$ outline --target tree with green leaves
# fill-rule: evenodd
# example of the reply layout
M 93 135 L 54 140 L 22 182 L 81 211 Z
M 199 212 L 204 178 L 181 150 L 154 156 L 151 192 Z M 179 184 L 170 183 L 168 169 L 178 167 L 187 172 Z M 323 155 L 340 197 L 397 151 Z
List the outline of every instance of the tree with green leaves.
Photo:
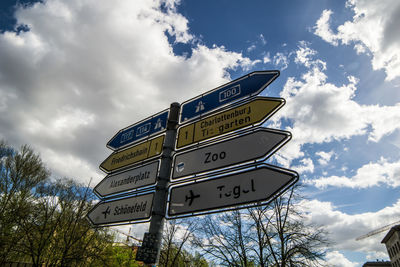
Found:
M 99 264 L 96 266 L 112 266 L 131 267 L 135 267 L 144 266 L 138 262 L 135 261 L 135 252 L 133 247 L 129 246 L 111 246 L 107 248 L 106 255 L 107 255 L 106 260 L 103 264 Z M 95 266 L 97 265 L 93 265 L 91 266 Z
M 18 226 L 20 221 L 27 217 L 31 216 L 32 206 L 34 199 L 32 191 L 37 185 L 49 177 L 49 172 L 45 167 L 39 156 L 33 152 L 29 146 L 25 145 L 18 151 L 7 145 L 4 141 L 0 141 L 0 265 L 17 257 L 19 253 L 15 251 L 15 244 L 24 237 L 22 231 Z
M 24 233 L 24 237 L 19 247 L 21 254 L 30 255 L 33 264 L 40 266 L 41 264 L 62 266 L 83 265 L 88 263 L 101 257 L 105 257 L 104 250 L 113 243 L 113 237 L 103 228 L 93 229 L 90 223 L 86 220 L 85 216 L 91 207 L 94 197 L 92 191 L 89 187 L 81 185 L 70 179 L 60 179 L 43 182 L 39 184 L 35 189 L 35 201 L 30 215 L 19 222 L 19 227 Z
M 91 189 L 70 179 L 58 179 L 50 178 L 50 174 L 37 154 L 28 146 L 22 146 L 19 151 L 9 146 L 4 142 L 0 142 L 0 265 L 10 262 L 29 261 L 35 266 L 102 266 L 107 264 L 109 256 L 107 252 L 115 239 L 105 228 L 93 228 L 86 219 L 86 215 L 96 199 Z

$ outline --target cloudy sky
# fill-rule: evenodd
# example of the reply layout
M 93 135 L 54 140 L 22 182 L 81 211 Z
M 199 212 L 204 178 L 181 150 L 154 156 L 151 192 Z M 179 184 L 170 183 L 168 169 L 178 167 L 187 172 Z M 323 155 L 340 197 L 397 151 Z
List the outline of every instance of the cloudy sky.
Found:
M 278 165 L 299 171 L 308 199 L 303 202 L 309 221 L 325 225 L 335 243 L 327 258 L 333 266 L 360 266 L 367 260 L 388 259 L 385 247 L 380 243 L 385 233 L 355 242 L 356 237 L 400 219 L 400 4 L 399 0 L 275 1 L 203 1 L 169 0 L 161 1 L 45 0 L 41 2 L 7 0 L 0 3 L 0 138 L 15 146 L 28 143 L 39 153 L 54 176 L 71 177 L 86 183 L 92 177 L 94 185 L 105 176 L 97 167 L 110 153 L 105 144 L 118 130 L 167 108 L 171 102 L 181 102 L 255 70 L 279 69 L 282 74 L 261 95 L 286 98 L 286 104 L 269 122 L 268 126 L 292 131 L 293 138 L 273 160 Z

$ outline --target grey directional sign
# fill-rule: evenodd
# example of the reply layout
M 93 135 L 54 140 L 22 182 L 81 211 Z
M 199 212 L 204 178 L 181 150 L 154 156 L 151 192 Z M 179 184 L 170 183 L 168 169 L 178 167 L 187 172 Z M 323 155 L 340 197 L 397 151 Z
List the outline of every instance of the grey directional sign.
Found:
M 135 221 L 140 222 L 150 219 L 151 215 L 152 207 L 153 203 L 154 193 L 137 196 L 106 202 L 100 202 L 88 213 L 87 217 L 93 225 L 116 224 L 126 222 L 135 223 Z
M 159 159 L 157 161 L 128 170 L 123 172 L 113 173 L 108 175 L 94 188 L 94 192 L 100 197 L 104 197 L 115 194 L 119 193 L 133 190 L 152 185 L 156 183 L 157 174 L 159 163 Z
M 290 140 L 291 136 L 289 132 L 264 128 L 260 128 L 244 135 L 238 136 L 232 139 L 190 151 L 177 154 L 174 158 L 173 170 L 171 180 L 177 179 L 183 177 L 213 170 L 261 158 L 270 155 Z
M 268 201 L 282 192 L 298 180 L 298 175 L 296 172 L 277 168 L 267 165 L 262 165 L 262 167 L 243 172 L 189 184 L 178 185 L 170 187 L 170 200 L 168 208 L 168 216 L 171 217 L 179 215 L 185 215 L 197 212 L 208 212 L 218 209 L 243 205 Z

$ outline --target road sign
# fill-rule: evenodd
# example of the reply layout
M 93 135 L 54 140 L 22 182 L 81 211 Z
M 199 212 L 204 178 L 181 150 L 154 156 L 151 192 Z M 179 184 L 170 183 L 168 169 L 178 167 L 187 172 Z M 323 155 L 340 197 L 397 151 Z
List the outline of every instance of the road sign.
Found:
M 159 160 L 145 165 L 144 165 L 125 171 L 117 173 L 113 173 L 108 175 L 94 188 L 94 192 L 100 197 L 104 197 L 118 193 L 142 188 L 156 183 L 157 173 L 158 172 Z
M 291 136 L 290 132 L 261 128 L 260 128 L 255 131 L 239 136 L 237 136 L 232 139 L 189 151 L 177 154 L 174 158 L 172 180 L 182 177 L 199 173 L 213 170 L 261 158 L 273 152 L 290 140 Z
M 121 130 L 107 143 L 107 147 L 113 150 L 116 150 L 125 147 L 143 139 L 153 135 L 158 134 L 162 132 L 166 129 L 169 110 L 165 110 L 155 115 L 141 121 L 125 128 Z
M 143 142 L 132 147 L 124 150 L 112 153 L 107 159 L 100 164 L 100 168 L 105 172 L 109 172 L 126 167 L 138 162 L 160 155 L 162 151 L 162 147 L 164 140 L 164 135 L 159 136 L 147 141 Z
M 191 120 L 199 116 L 221 107 L 232 102 L 247 96 L 256 95 L 260 92 L 279 76 L 279 71 L 261 71 L 253 72 L 208 92 L 188 101 L 184 102 L 181 107 L 181 111 L 180 122 L 183 123 Z
M 243 128 L 264 121 L 272 115 L 277 110 L 284 105 L 285 100 L 281 98 L 256 97 L 250 101 L 226 111 L 218 113 L 188 125 L 179 128 L 178 133 L 178 137 L 176 146 L 178 149 L 207 139 Z
M 94 207 L 89 212 L 87 216 L 93 225 L 113 224 L 117 223 L 130 222 L 132 223 L 137 222 L 142 222 L 146 220 L 150 219 L 152 209 L 154 193 L 137 196 L 106 202 L 100 202 Z
M 264 203 L 277 196 L 287 188 L 298 180 L 298 176 L 297 172 L 277 168 L 267 165 L 263 165 L 262 167 L 239 173 L 227 175 L 219 178 L 188 184 L 172 186 L 170 189 L 170 200 L 168 208 L 168 216 L 186 215 L 198 212 L 210 212 L 214 210 L 231 207 L 235 207 L 243 205 L 258 204 Z

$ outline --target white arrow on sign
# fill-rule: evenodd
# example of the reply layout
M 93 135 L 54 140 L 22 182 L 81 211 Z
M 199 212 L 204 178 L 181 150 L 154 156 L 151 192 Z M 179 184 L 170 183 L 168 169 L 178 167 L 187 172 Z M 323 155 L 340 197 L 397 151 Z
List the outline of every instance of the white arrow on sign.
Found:
M 290 140 L 291 136 L 290 132 L 276 130 L 264 128 L 260 128 L 244 135 L 238 136 L 232 139 L 199 148 L 188 152 L 178 153 L 174 158 L 173 170 L 171 180 L 177 179 L 183 177 L 213 170 L 265 157 L 270 155 Z
M 153 203 L 154 193 L 142 195 L 106 202 L 100 202 L 88 213 L 87 217 L 93 225 L 116 224 L 127 222 L 131 223 L 148 221 L 151 216 L 152 207 Z
M 105 197 L 110 195 L 128 191 L 141 188 L 146 186 L 155 185 L 156 181 L 159 162 L 158 160 L 154 162 L 122 172 L 109 174 L 94 188 L 94 192 L 100 197 Z
M 277 196 L 298 180 L 298 174 L 293 171 L 277 168 L 263 163 L 262 167 L 213 179 L 188 184 L 171 186 L 170 191 L 170 199 L 168 207 L 168 217 L 175 218 L 180 215 L 186 215 L 198 212 L 208 212 L 219 209 L 257 203 L 264 203 Z

